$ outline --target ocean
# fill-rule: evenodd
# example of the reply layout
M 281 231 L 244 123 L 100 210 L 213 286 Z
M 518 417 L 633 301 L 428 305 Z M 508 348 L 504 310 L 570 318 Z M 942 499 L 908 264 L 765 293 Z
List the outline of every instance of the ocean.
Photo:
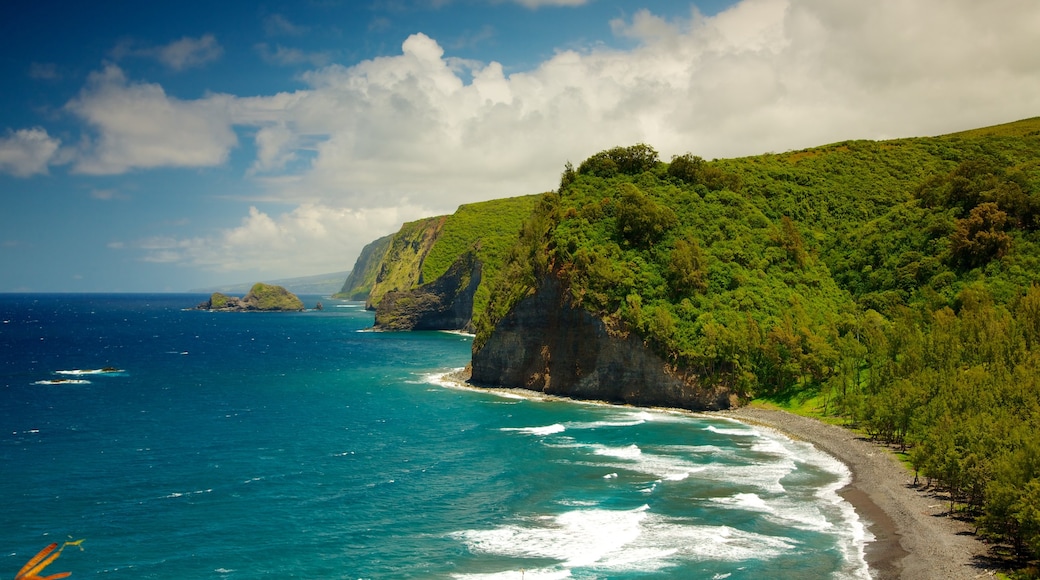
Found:
M 468 363 L 472 338 L 447 332 L 368 333 L 374 317 L 358 303 L 304 295 L 308 308 L 321 301 L 325 309 L 296 313 L 218 313 L 190 310 L 204 295 L 0 295 L 0 577 L 12 577 L 29 558 L 49 543 L 76 540 L 45 572 L 72 571 L 72 579 L 437 578 L 475 579 L 634 578 L 869 578 L 862 553 L 869 534 L 849 504 L 836 494 L 850 476 L 844 465 L 806 444 L 723 418 L 680 412 L 534 398 L 455 386 L 444 375 Z

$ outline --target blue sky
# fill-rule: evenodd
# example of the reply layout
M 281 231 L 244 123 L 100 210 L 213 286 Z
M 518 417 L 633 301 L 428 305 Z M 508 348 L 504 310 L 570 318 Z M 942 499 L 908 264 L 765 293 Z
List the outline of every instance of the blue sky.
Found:
M 782 151 L 847 139 L 937 134 L 1040 115 L 1040 4 L 1034 0 L 705 0 L 696 2 L 589 0 L 316 0 L 296 2 L 131 2 L 69 3 L 44 0 L 0 6 L 0 291 L 178 291 L 223 283 L 274 279 L 350 269 L 362 245 L 418 217 L 452 212 L 459 204 L 554 189 L 564 165 L 611 146 L 647 142 L 666 158 L 686 151 L 709 158 Z

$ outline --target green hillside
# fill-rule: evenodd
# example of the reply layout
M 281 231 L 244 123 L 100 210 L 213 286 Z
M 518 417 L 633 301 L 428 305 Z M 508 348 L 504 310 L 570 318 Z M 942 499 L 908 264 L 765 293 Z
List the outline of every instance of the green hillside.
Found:
M 363 248 L 356 261 L 353 268 L 349 273 L 338 292 L 331 297 L 347 300 L 366 300 L 369 296 L 379 271 L 380 266 L 394 235 L 387 235 L 368 244 Z
M 708 383 L 726 384 L 746 398 L 767 398 L 843 418 L 874 436 L 906 447 L 919 473 L 951 493 L 951 506 L 979 517 L 982 532 L 1036 558 L 1040 552 L 1040 416 L 1040 172 L 1040 119 L 942 136 L 881 141 L 851 141 L 787 153 L 707 162 L 688 153 L 663 163 L 649 146 L 618 147 L 566 168 L 558 191 L 545 195 L 523 229 L 493 287 L 489 307 L 478 312 L 474 348 L 478 351 L 510 308 L 551 276 L 563 282 L 573 302 L 600 316 L 616 334 L 635 333 L 677 369 L 697 372 Z
M 482 265 L 482 280 L 493 279 L 497 274 L 515 240 L 524 219 L 530 215 L 541 196 L 530 195 L 462 205 L 452 214 L 406 223 L 389 241 L 378 265 L 368 299 L 370 305 L 376 306 L 387 292 L 411 290 L 435 281 L 466 255 L 471 253 Z M 476 290 L 474 298 L 474 310 L 484 310 L 490 292 L 483 282 Z

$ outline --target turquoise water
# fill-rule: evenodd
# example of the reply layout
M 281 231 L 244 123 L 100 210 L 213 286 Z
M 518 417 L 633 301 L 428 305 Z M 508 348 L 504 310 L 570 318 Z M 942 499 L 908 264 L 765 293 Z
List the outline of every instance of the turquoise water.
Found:
M 862 554 L 865 531 L 852 509 L 835 494 L 849 475 L 842 465 L 805 444 L 723 419 L 663 411 L 532 399 L 453 387 L 439 377 L 469 361 L 470 338 L 450 333 L 365 333 L 373 318 L 360 305 L 323 299 L 325 310 L 300 313 L 214 313 L 184 310 L 205 298 L 192 295 L 0 295 L 0 577 L 9 576 L 48 542 L 84 538 L 83 551 L 71 546 L 47 572 L 73 571 L 73 578 L 735 578 L 866 578 Z

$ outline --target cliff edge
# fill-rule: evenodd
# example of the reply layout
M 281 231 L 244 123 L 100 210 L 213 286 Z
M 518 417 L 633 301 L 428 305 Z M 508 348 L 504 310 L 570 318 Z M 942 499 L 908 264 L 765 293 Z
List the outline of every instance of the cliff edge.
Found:
M 478 386 L 528 389 L 554 395 L 646 406 L 662 406 L 701 410 L 720 410 L 736 405 L 736 396 L 726 386 L 705 386 L 697 375 L 679 373 L 645 345 L 636 334 L 613 331 L 600 319 L 579 306 L 571 304 L 558 280 L 546 277 L 534 293 L 519 301 L 498 323 L 486 342 L 474 348 L 471 381 Z

